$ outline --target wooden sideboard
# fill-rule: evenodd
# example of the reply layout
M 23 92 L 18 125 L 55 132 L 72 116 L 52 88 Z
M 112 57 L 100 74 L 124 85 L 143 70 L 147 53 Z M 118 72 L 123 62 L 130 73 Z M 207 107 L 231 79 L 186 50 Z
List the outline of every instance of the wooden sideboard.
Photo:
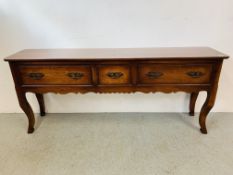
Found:
M 197 98 L 200 91 L 206 91 L 207 95 L 206 100 L 201 109 L 199 119 L 201 133 L 207 134 L 206 123 L 206 117 L 213 106 L 215 101 L 218 85 L 223 60 L 229 56 L 207 47 L 181 47 L 179 48 L 151 48 L 91 49 L 26 49 L 4 59 L 9 62 L 15 85 L 18 99 L 20 106 L 27 116 L 29 122 L 28 133 L 33 133 L 35 121 L 34 115 L 31 107 L 26 98 L 26 92 L 34 92 L 39 103 L 41 116 L 45 116 L 45 106 L 43 96 L 44 93 L 52 92 L 65 94 L 70 92 L 81 93 L 93 92 L 98 93 L 126 93 L 141 92 L 145 93 L 154 92 L 163 92 L 167 93 L 181 91 L 190 93 L 190 99 L 189 114 L 193 117 L 195 104 Z

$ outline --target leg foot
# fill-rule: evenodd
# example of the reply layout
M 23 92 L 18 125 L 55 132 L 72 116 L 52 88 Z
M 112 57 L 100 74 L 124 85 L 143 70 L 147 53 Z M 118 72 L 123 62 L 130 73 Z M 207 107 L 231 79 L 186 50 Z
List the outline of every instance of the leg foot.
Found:
M 34 132 L 34 128 L 32 127 L 33 128 L 28 128 L 28 134 L 30 134 Z
M 207 132 L 206 128 L 200 128 L 201 133 L 203 134 L 207 134 Z
M 189 112 L 189 116 L 195 116 L 194 112 Z
M 40 112 L 40 116 L 42 117 L 46 115 L 46 113 L 44 112 Z

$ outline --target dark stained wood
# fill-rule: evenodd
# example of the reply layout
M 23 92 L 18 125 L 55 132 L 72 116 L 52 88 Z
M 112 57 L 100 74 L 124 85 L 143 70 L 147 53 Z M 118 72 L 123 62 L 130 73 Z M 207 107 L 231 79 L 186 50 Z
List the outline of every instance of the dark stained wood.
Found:
M 131 77 L 130 70 L 130 66 L 128 65 L 100 65 L 99 67 L 98 65 L 98 69 L 99 75 L 98 73 L 99 80 L 99 84 L 102 85 L 113 85 L 126 84 L 126 85 L 131 83 L 130 81 Z
M 203 58 L 207 59 L 208 58 L 212 59 L 213 58 L 217 58 L 222 59 L 228 56 L 211 48 L 207 47 L 170 47 L 164 48 L 111 48 L 85 49 L 87 48 L 81 49 L 26 49 L 6 58 L 5 60 L 8 61 L 12 60 L 16 61 L 27 60 L 35 61 L 42 60 L 66 60 L 70 59 L 81 60 L 90 60 L 101 59 L 105 60 L 112 59 L 118 60 L 135 59 L 158 59 L 179 58 L 183 59 L 192 58 Z
M 30 105 L 27 100 L 26 95 L 26 93 L 25 92 L 21 92 L 21 90 L 17 90 L 17 95 L 19 102 L 19 104 L 21 108 L 25 113 L 28 118 L 29 125 L 28 126 L 28 133 L 33 133 L 34 131 L 35 119 L 33 111 Z
M 215 64 L 215 68 L 213 76 L 213 82 L 211 87 L 209 91 L 207 91 L 207 95 L 206 100 L 203 106 L 202 107 L 200 114 L 199 121 L 200 126 L 201 126 L 200 130 L 203 134 L 207 134 L 206 121 L 207 116 L 210 111 L 213 107 L 215 103 L 219 79 L 222 66 L 222 62 L 218 64 Z
M 166 93 L 183 91 L 191 94 L 189 110 L 190 110 L 190 115 L 194 115 L 194 110 L 197 97 L 200 91 L 207 91 L 207 97 L 200 113 L 199 121 L 201 128 L 201 132 L 207 134 L 206 123 L 206 117 L 213 106 L 215 101 L 220 73 L 223 59 L 228 58 L 228 56 L 208 47 L 190 47 L 188 48 L 143 48 L 121 49 L 34 49 L 24 50 L 5 59 L 9 63 L 15 84 L 18 100 L 21 107 L 27 116 L 29 122 L 28 133 L 32 133 L 34 129 L 35 120 L 33 112 L 26 98 L 26 92 L 35 92 L 40 108 L 41 117 L 45 115 L 45 107 L 43 94 L 48 92 L 65 94 L 70 92 L 79 93 L 86 93 L 90 92 L 101 93 L 128 93 L 141 92 L 145 93 L 156 92 L 162 92 Z
M 45 114 L 45 106 L 43 94 L 37 93 L 35 94 L 40 108 L 40 114 L 41 116 L 45 116 L 46 112 Z
M 197 98 L 199 93 L 197 92 L 192 92 L 190 98 L 189 113 L 190 116 L 194 116 L 195 114 L 195 106 Z
M 90 85 L 91 83 L 91 68 L 92 67 L 83 65 L 84 66 L 73 66 L 69 65 L 65 66 L 53 66 L 40 65 L 36 66 L 20 66 L 19 68 L 21 75 L 23 83 L 24 84 L 73 84 L 86 85 Z M 38 73 L 41 74 L 41 77 L 36 76 L 38 77 L 29 76 L 34 73 Z
M 186 64 L 184 65 L 180 64 L 176 65 L 162 64 L 142 64 L 144 65 L 139 65 L 139 83 L 144 84 L 165 83 L 182 83 L 182 84 L 186 83 L 191 84 L 189 83 L 196 84 L 209 84 L 210 82 L 210 78 L 212 69 L 212 65 L 210 64 L 195 65 L 191 64 Z M 200 77 L 194 76 L 193 77 L 191 73 L 198 73 L 200 72 L 201 73 Z M 188 74 L 190 73 L 191 75 Z

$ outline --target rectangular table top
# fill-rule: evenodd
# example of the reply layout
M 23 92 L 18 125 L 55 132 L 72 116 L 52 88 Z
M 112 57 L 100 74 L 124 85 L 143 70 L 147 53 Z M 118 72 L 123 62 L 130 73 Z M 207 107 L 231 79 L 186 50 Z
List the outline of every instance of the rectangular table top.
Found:
M 68 49 L 26 49 L 16 53 L 6 58 L 5 57 L 5 61 L 36 61 L 36 60 L 41 61 L 46 60 L 50 61 L 55 60 L 87 60 L 104 59 L 102 60 L 109 59 L 161 59 L 180 58 L 178 59 L 187 58 L 191 58 L 189 59 L 196 58 L 220 58 L 218 59 L 228 58 L 228 56 L 218 51 L 208 47 L 158 47 L 156 48 L 90 48 Z

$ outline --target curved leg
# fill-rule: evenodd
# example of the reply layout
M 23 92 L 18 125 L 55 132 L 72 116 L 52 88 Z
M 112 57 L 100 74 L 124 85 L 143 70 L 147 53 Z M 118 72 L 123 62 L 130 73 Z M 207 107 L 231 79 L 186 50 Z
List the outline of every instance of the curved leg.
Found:
M 216 91 L 208 91 L 207 93 L 207 97 L 205 102 L 203 106 L 202 107 L 199 118 L 199 123 L 201 128 L 200 129 L 201 133 L 206 134 L 207 134 L 206 123 L 206 118 L 208 114 L 214 105 L 215 100 L 216 96 Z
M 39 104 L 40 110 L 40 114 L 41 116 L 45 116 L 46 112 L 45 114 L 45 107 L 43 94 L 35 93 L 37 94 L 35 94 Z
M 24 92 L 17 91 L 18 100 L 20 105 L 20 106 L 25 113 L 28 118 L 29 125 L 28 126 L 28 133 L 32 133 L 34 132 L 34 128 L 35 120 L 33 112 L 31 107 L 26 98 L 26 93 Z
M 190 98 L 189 110 L 189 114 L 190 116 L 194 116 L 195 110 L 195 105 L 199 92 L 192 92 Z

